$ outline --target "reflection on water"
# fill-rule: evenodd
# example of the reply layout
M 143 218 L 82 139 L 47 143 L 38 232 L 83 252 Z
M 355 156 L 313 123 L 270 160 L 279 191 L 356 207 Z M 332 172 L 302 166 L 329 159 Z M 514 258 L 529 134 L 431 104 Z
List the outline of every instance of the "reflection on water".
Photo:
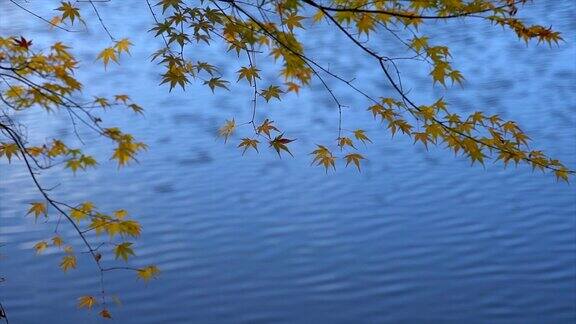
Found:
M 47 29 L 3 0 L 0 21 L 3 32 L 25 33 L 39 45 L 62 37 L 75 46 L 87 72 L 81 76 L 96 94 L 114 94 L 121 88 L 147 109 L 144 119 L 112 112 L 103 117 L 114 125 L 121 126 L 151 145 L 138 164 L 120 171 L 106 161 L 95 171 L 74 176 L 55 171 L 42 177 L 46 184 L 63 183 L 54 193 L 72 203 L 89 198 L 104 209 L 127 207 L 143 223 L 144 235 L 138 242 L 137 264 L 157 263 L 162 269 L 161 279 L 144 286 L 129 273 L 118 272 L 109 277 L 109 290 L 121 296 L 124 306 L 112 310 L 117 323 L 261 322 L 288 323 L 475 322 L 568 323 L 576 321 L 576 202 L 574 186 L 555 183 L 552 177 L 533 173 L 526 167 L 503 169 L 498 164 L 471 168 L 468 162 L 437 148 L 427 152 L 402 137 L 393 140 L 363 110 L 364 104 L 349 96 L 344 120 L 347 128 L 365 127 L 377 139 L 367 152 L 369 158 L 361 175 L 348 168 L 326 175 L 322 170 L 310 167 L 307 153 L 314 143 L 332 140 L 337 118 L 332 104 L 319 87 L 260 111 L 258 119 L 270 115 L 293 137 L 295 158 L 278 159 L 269 152 L 242 155 L 233 145 L 223 145 L 215 139 L 215 131 L 225 118 L 247 119 L 249 100 L 240 92 L 214 97 L 202 87 L 193 86 L 185 93 L 158 87 L 157 68 L 146 59 L 157 43 L 144 31 L 151 22 L 145 7 L 140 8 L 130 1 L 101 6 L 107 22 L 118 35 L 131 36 L 136 45 L 132 57 L 109 69 L 115 78 L 106 78 L 100 66 L 91 66 L 97 50 L 107 44 L 95 25 L 83 43 L 73 43 L 78 35 L 65 35 Z M 540 6 L 531 6 L 530 17 L 563 31 L 567 42 L 558 48 L 526 47 L 511 34 L 480 23 L 469 22 L 455 29 L 443 23 L 432 26 L 438 42 L 451 46 L 457 65 L 467 77 L 467 87 L 444 94 L 440 89 L 432 89 L 424 74 L 408 65 L 403 76 L 417 100 L 424 102 L 434 95 L 443 95 L 458 111 L 484 110 L 518 120 L 538 146 L 574 167 L 576 163 L 576 82 L 574 1 L 540 1 Z M 96 323 L 97 316 L 75 309 L 75 299 L 96 289 L 98 284 L 90 260 L 81 260 L 78 270 L 64 274 L 57 270 L 58 259 L 51 255 L 36 258 L 30 248 L 37 241 L 49 235 L 52 228 L 25 218 L 25 204 L 38 197 L 21 165 L 1 165 L 0 212 L 1 274 L 9 280 L 0 286 L 0 293 L 14 323 Z M 350 76 L 357 76 L 367 90 L 388 95 L 392 93 L 378 74 L 354 75 L 372 69 L 368 59 L 349 61 L 350 46 L 336 35 L 324 33 L 309 44 L 319 58 Z M 51 121 L 34 114 L 23 117 L 34 126 L 29 130 L 40 139 L 55 134 L 74 142 L 66 117 L 53 115 Z M 228 58 L 216 50 L 198 49 L 197 58 L 211 56 L 225 68 Z M 88 138 L 87 146 L 96 155 L 111 149 L 96 139 Z

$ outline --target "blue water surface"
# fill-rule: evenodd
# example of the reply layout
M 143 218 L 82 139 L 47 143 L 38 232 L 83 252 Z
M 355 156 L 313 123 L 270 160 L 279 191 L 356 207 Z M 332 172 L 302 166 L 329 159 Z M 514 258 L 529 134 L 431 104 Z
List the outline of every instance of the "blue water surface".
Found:
M 102 115 L 107 126 L 119 126 L 151 146 L 139 159 L 139 163 L 120 170 L 104 158 L 97 169 L 75 176 L 58 168 L 40 177 L 47 187 L 60 184 L 51 194 L 73 204 L 89 199 L 104 210 L 126 208 L 143 224 L 143 235 L 136 243 L 135 267 L 155 262 L 162 270 L 160 278 L 144 286 L 131 272 L 111 272 L 105 281 L 110 294 L 118 294 L 124 306 L 110 308 L 117 323 L 576 323 L 576 188 L 523 166 L 503 168 L 499 163 L 471 167 L 469 161 L 440 148 L 425 149 L 402 136 L 394 137 L 365 110 L 368 104 L 336 80 L 328 81 L 348 107 L 344 109 L 344 129 L 365 128 L 374 143 L 360 149 L 367 157 L 361 173 L 340 164 L 334 172 L 311 166 L 309 153 L 316 143 L 329 143 L 337 136 L 338 115 L 336 107 L 319 82 L 279 103 L 260 103 L 256 119 L 272 118 L 295 142 L 290 145 L 295 156 L 279 158 L 263 145 L 260 154 L 242 153 L 235 147 L 242 133 L 225 145 L 215 134 L 225 120 L 233 117 L 238 121 L 250 120 L 250 87 L 215 94 L 198 84 L 191 84 L 185 92 L 159 87 L 159 69 L 148 57 L 162 44 L 147 31 L 153 22 L 144 0 L 97 2 L 104 20 L 116 37 L 130 37 L 134 44 L 131 57 L 123 56 L 120 65 L 111 64 L 106 72 L 94 58 L 110 42 L 87 7 L 84 11 L 89 31 L 71 34 L 52 29 L 5 0 L 0 0 L 0 27 L 3 34 L 22 34 L 41 47 L 63 38 L 78 55 L 87 95 L 128 94 L 147 110 L 144 117 L 113 110 Z M 513 33 L 480 21 L 427 22 L 433 42 L 450 46 L 455 64 L 466 76 L 465 88 L 433 87 L 424 64 L 401 63 L 403 83 L 417 102 L 424 104 L 443 96 L 455 112 L 466 113 L 481 110 L 516 120 L 532 138 L 535 146 L 576 168 L 576 2 L 541 0 L 527 6 L 523 15 L 533 22 L 551 25 L 562 32 L 565 42 L 552 47 L 519 41 Z M 0 285 L 0 297 L 13 323 L 105 323 L 95 313 L 76 309 L 76 298 L 99 290 L 98 274 L 87 254 L 79 254 L 79 269 L 65 273 L 58 270 L 60 254 L 55 249 L 36 257 L 31 247 L 38 241 L 51 237 L 54 226 L 25 216 L 28 203 L 40 199 L 21 163 L 0 164 L 0 275 L 8 279 Z M 307 29 L 306 41 L 313 56 L 376 96 L 395 95 L 371 60 L 328 26 Z M 29 125 L 29 138 L 40 140 L 56 136 L 79 145 L 66 114 L 30 112 L 18 118 Z M 211 60 L 231 76 L 240 64 L 218 44 L 210 48 L 198 47 L 188 54 L 198 60 Z M 108 156 L 111 145 L 85 131 L 86 150 L 97 156 Z M 403 56 L 402 46 L 388 34 L 371 39 L 389 50 L 389 56 Z M 50 17 L 57 1 L 30 1 L 25 6 Z M 81 243 L 67 225 L 60 225 L 65 236 L 80 249 Z M 263 85 L 276 79 L 275 70 L 263 74 Z

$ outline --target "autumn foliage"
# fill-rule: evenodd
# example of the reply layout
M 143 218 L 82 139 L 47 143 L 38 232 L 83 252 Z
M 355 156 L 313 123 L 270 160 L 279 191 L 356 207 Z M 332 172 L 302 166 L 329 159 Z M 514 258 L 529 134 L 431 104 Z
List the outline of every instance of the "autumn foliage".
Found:
M 141 4 L 147 6 L 154 22 L 149 29 L 150 37 L 161 39 L 163 46 L 151 51 L 152 60 L 163 68 L 158 83 L 167 88 L 167 94 L 177 88 L 185 89 L 192 82 L 199 82 L 216 95 L 233 87 L 249 87 L 253 95 L 245 100 L 252 112 L 250 120 L 238 121 L 233 117 L 223 121 L 218 133 L 226 144 L 238 132 L 240 140 L 234 144 L 242 154 L 256 154 L 268 151 L 279 156 L 293 155 L 290 146 L 296 139 L 281 129 L 282 122 L 269 117 L 257 121 L 256 110 L 269 102 L 296 95 L 314 81 L 319 82 L 338 109 L 338 124 L 334 126 L 334 142 L 319 143 L 309 148 L 311 163 L 329 172 L 341 164 L 361 170 L 366 158 L 359 148 L 368 149 L 373 140 L 365 129 L 345 129 L 341 100 L 325 79 L 334 79 L 353 90 L 357 95 L 372 102 L 360 113 L 369 114 L 393 136 L 406 136 L 425 148 L 441 146 L 480 165 L 492 159 L 503 164 L 527 164 L 535 169 L 550 173 L 560 180 L 568 181 L 574 172 L 557 160 L 532 147 L 530 137 L 513 121 L 479 111 L 466 115 L 456 113 L 441 97 L 429 103 L 416 103 L 402 87 L 394 58 L 386 57 L 386 48 L 377 48 L 370 36 L 385 34 L 392 36 L 410 59 L 421 61 L 422 68 L 428 71 L 431 83 L 444 88 L 462 85 L 466 77 L 454 66 L 450 49 L 426 35 L 426 21 L 479 19 L 495 27 L 513 31 L 522 42 L 557 46 L 563 41 L 559 32 L 544 26 L 526 24 L 516 16 L 528 0 L 425 0 L 413 1 L 391 0 L 328 0 L 324 1 L 302 0 L 245 1 L 223 0 L 195 1 L 165 0 L 155 3 L 146 0 Z M 137 255 L 134 242 L 141 234 L 140 224 L 125 210 L 103 211 L 89 201 L 68 203 L 53 197 L 39 181 L 37 173 L 48 168 L 59 167 L 74 173 L 87 171 L 98 166 L 99 161 L 111 159 L 121 168 L 137 159 L 137 154 L 148 148 L 145 144 L 99 117 L 94 113 L 121 108 L 136 117 L 145 110 L 123 93 L 112 94 L 108 97 L 88 97 L 90 92 L 74 75 L 81 65 L 69 45 L 58 42 L 47 48 L 37 48 L 24 30 L 21 35 L 0 35 L 0 112 L 0 157 L 10 163 L 17 163 L 28 171 L 39 193 L 39 201 L 30 202 L 27 213 L 36 220 L 54 214 L 65 219 L 82 239 L 84 246 L 72 246 L 58 233 L 37 243 L 34 248 L 38 254 L 51 247 L 61 250 L 60 268 L 66 272 L 77 268 L 78 251 L 88 252 L 100 274 L 99 282 L 103 282 L 107 271 L 122 270 L 133 271 L 138 278 L 147 281 L 160 275 L 155 264 L 140 268 L 131 267 L 128 262 Z M 325 62 L 317 61 L 303 43 L 308 25 L 326 24 L 345 41 L 360 49 L 396 92 L 393 96 L 366 92 L 359 85 L 331 71 Z M 30 143 L 15 118 L 19 113 L 30 109 L 67 112 L 71 128 L 88 128 L 114 147 L 108 156 L 92 156 L 82 147 L 74 147 L 57 138 L 41 143 Z M 85 22 L 82 12 L 91 10 L 100 18 L 97 1 L 55 3 L 56 17 L 43 17 L 35 13 L 33 7 L 11 2 L 34 17 L 45 21 L 47 27 L 62 33 L 94 24 L 110 37 L 110 43 L 95 58 L 104 68 L 130 58 L 131 34 L 117 39 L 102 20 Z M 210 46 L 215 43 L 225 44 L 228 52 L 235 54 L 242 67 L 235 71 L 222 71 L 210 62 L 201 61 L 184 54 L 199 46 Z M 78 307 L 89 309 L 98 308 L 101 317 L 112 318 L 106 292 L 102 287 L 78 298 Z M 262 81 L 262 69 L 255 62 L 274 61 L 280 73 L 274 83 Z M 236 76 L 227 80 L 225 72 L 233 72 Z M 94 232 L 95 240 L 85 235 Z

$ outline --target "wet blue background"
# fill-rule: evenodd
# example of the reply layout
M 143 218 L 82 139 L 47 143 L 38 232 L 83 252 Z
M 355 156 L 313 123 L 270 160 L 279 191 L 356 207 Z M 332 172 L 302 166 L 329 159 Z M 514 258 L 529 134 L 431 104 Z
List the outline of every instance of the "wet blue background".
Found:
M 147 59 L 159 44 L 147 31 L 152 20 L 143 1 L 120 1 L 97 5 L 116 37 L 130 37 L 135 45 L 130 56 L 104 72 L 101 63 L 93 63 L 98 51 L 109 43 L 86 6 L 89 31 L 78 35 L 51 30 L 5 0 L 0 0 L 2 34 L 23 34 L 42 47 L 64 38 L 82 61 L 80 77 L 91 95 L 126 93 L 147 109 L 145 117 L 114 111 L 102 115 L 108 126 L 120 126 L 151 146 L 139 159 L 140 163 L 121 170 L 104 159 L 96 170 L 76 175 L 56 169 L 41 176 L 47 186 L 62 183 L 53 194 L 71 203 L 90 199 L 104 210 L 127 208 L 143 224 L 144 234 L 137 242 L 135 265 L 155 263 L 163 270 L 160 279 L 145 286 L 130 273 L 120 271 L 107 277 L 108 290 L 122 298 L 123 306 L 110 309 L 117 323 L 385 323 L 445 322 L 470 323 L 573 323 L 576 319 L 576 191 L 573 186 L 555 182 L 554 177 L 532 172 L 529 167 L 507 168 L 489 162 L 483 168 L 440 148 L 425 149 L 398 135 L 395 139 L 365 111 L 367 104 L 336 81 L 329 82 L 349 107 L 344 112 L 344 129 L 365 128 L 375 143 L 362 150 L 368 157 L 361 174 L 341 164 L 336 173 L 309 166 L 313 143 L 326 143 L 336 138 L 337 110 L 319 83 L 277 104 L 260 104 L 257 119 L 272 117 L 294 142 L 291 146 L 296 157 L 279 159 L 267 149 L 242 156 L 236 146 L 239 135 L 226 145 L 216 138 L 216 131 L 225 119 L 235 117 L 237 121 L 250 120 L 250 88 L 212 95 L 204 86 L 192 85 L 184 93 L 157 86 L 159 69 Z M 417 102 L 426 103 L 442 95 L 455 111 L 465 113 L 482 110 L 516 120 L 534 140 L 534 144 L 574 168 L 576 164 L 576 26 L 574 1 L 538 1 L 525 9 L 524 16 L 562 31 L 566 42 L 552 48 L 519 42 L 513 33 L 478 21 L 430 23 L 427 30 L 435 43 L 448 45 L 466 78 L 465 88 L 442 89 L 431 85 L 424 65 L 402 64 L 404 82 Z M 59 254 L 51 250 L 38 258 L 31 249 L 35 242 L 50 237 L 54 227 L 25 217 L 27 203 L 40 198 L 21 164 L 0 165 L 0 274 L 8 279 L 0 287 L 0 295 L 13 323 L 98 323 L 97 315 L 75 308 L 76 298 L 99 290 L 97 273 L 87 256 L 80 256 L 79 269 L 65 274 L 58 270 Z M 306 42 L 314 56 L 377 96 L 394 95 L 382 76 L 374 72 L 374 62 L 357 51 L 345 38 L 324 28 L 310 28 Z M 19 118 L 30 126 L 30 138 L 40 140 L 56 135 L 76 142 L 66 115 L 30 112 Z M 195 49 L 188 54 L 199 60 L 211 60 L 230 73 L 239 65 L 218 46 Z M 401 47 L 387 34 L 372 37 L 391 56 L 402 55 Z M 106 141 L 86 135 L 87 150 L 96 155 L 110 154 Z M 56 4 L 31 0 L 30 6 L 50 17 Z M 262 79 L 272 82 L 276 74 L 271 70 Z M 64 225 L 63 232 L 73 238 L 72 230 Z

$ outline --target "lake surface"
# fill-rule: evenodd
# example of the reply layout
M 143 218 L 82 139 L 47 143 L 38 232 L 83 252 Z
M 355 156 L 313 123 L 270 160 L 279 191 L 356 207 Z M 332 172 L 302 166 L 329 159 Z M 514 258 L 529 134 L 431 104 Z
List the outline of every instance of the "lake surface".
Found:
M 130 37 L 135 44 L 131 58 L 125 57 L 105 73 L 100 63 L 93 63 L 98 51 L 109 43 L 86 8 L 90 30 L 80 36 L 51 30 L 7 1 L 1 0 L 0 28 L 4 34 L 22 34 L 43 47 L 60 38 L 72 46 L 82 62 L 82 79 L 95 96 L 125 92 L 146 109 L 145 117 L 113 112 L 102 115 L 109 126 L 118 125 L 148 143 L 151 149 L 139 157 L 140 163 L 118 171 L 112 162 L 103 161 L 97 170 L 75 175 L 55 169 L 41 177 L 46 186 L 61 184 L 52 194 L 70 203 L 91 200 L 103 210 L 126 208 L 143 224 L 143 235 L 138 241 L 133 265 L 157 264 L 162 270 L 160 278 L 144 286 L 132 273 L 116 272 L 107 277 L 108 290 L 120 297 L 124 306 L 111 308 L 116 323 L 574 323 L 576 319 L 576 188 L 522 166 L 517 168 L 488 163 L 483 168 L 441 149 L 426 150 L 401 136 L 391 139 L 389 133 L 365 111 L 366 104 L 333 80 L 331 84 L 350 107 L 343 112 L 345 129 L 365 128 L 375 143 L 363 150 L 368 158 L 361 174 L 340 164 L 336 173 L 309 166 L 313 143 L 327 143 L 336 137 L 337 110 L 319 84 L 278 104 L 260 105 L 258 120 L 271 116 L 292 139 L 294 157 L 279 158 L 263 147 L 259 155 L 251 152 L 242 157 L 234 141 L 225 146 L 215 133 L 225 119 L 250 120 L 250 89 L 213 95 L 204 87 L 192 85 L 185 92 L 158 87 L 158 68 L 147 59 L 159 44 L 147 31 L 152 21 L 143 1 L 115 1 L 110 4 L 99 3 L 104 19 L 117 37 Z M 555 48 L 523 44 L 511 33 L 481 22 L 430 24 L 435 42 L 450 46 L 457 66 L 467 78 L 464 90 L 456 87 L 447 91 L 432 87 L 423 67 L 404 66 L 403 78 L 417 102 L 425 103 L 442 94 L 456 112 L 483 110 L 516 120 L 533 139 L 535 145 L 574 168 L 576 163 L 576 1 L 537 1 L 524 12 L 531 19 L 562 31 L 566 42 Z M 0 297 L 13 323 L 100 323 L 97 313 L 75 309 L 76 298 L 99 290 L 97 273 L 87 256 L 79 255 L 79 268 L 66 274 L 58 270 L 59 254 L 51 250 L 42 256 L 34 256 L 32 245 L 52 235 L 53 225 L 26 218 L 27 203 L 40 199 L 21 163 L 0 165 L 0 275 L 8 280 L 0 285 Z M 380 97 L 394 94 L 381 75 L 371 73 L 374 62 L 354 50 L 343 36 L 321 29 L 310 29 L 310 53 Z M 30 138 L 43 139 L 56 135 L 74 143 L 75 139 L 66 116 L 30 113 L 20 118 L 30 126 Z M 211 57 L 224 68 L 234 72 L 236 68 L 217 46 L 190 54 L 198 58 Z M 95 155 L 109 154 L 110 145 L 86 135 L 87 149 Z M 29 5 L 50 18 L 57 4 L 30 0 Z M 62 226 L 63 233 L 73 237 L 70 227 Z M 399 52 L 396 45 L 390 47 L 390 57 Z M 273 72 L 262 79 L 273 80 Z

